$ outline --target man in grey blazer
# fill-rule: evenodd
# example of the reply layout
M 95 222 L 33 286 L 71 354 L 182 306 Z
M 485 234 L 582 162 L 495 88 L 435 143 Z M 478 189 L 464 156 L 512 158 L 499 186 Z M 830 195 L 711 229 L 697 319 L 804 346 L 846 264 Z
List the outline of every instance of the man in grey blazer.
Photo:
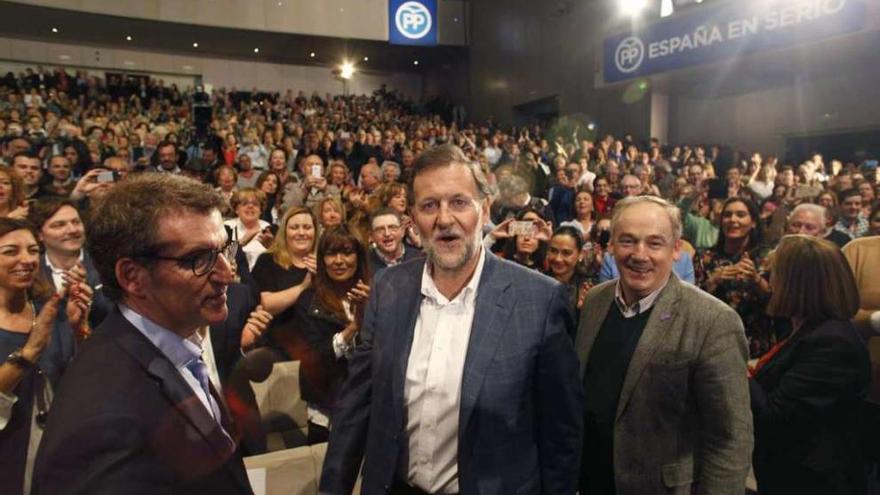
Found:
M 331 433 L 320 485 L 321 494 L 350 494 L 363 459 L 362 494 L 420 495 L 425 494 L 511 495 L 572 494 L 576 491 L 582 408 L 577 359 L 566 331 L 573 326 L 562 286 L 549 278 L 495 257 L 482 248 L 480 233 L 488 215 L 490 188 L 479 170 L 458 148 L 447 144 L 423 152 L 414 165 L 410 186 L 414 193 L 414 224 L 419 228 L 428 256 L 384 269 L 375 276 L 361 331 L 361 342 L 349 363 L 349 375 L 331 423 Z
M 730 307 L 694 286 L 680 281 L 671 270 L 679 254 L 681 227 L 678 209 L 660 198 L 641 196 L 620 200 L 613 213 L 610 249 L 619 266 L 620 278 L 599 285 L 586 294 L 575 346 L 580 359 L 584 399 L 584 439 L 581 463 L 580 490 L 581 495 L 720 494 L 742 494 L 749 468 L 753 439 L 746 365 L 747 351 L 742 321 Z

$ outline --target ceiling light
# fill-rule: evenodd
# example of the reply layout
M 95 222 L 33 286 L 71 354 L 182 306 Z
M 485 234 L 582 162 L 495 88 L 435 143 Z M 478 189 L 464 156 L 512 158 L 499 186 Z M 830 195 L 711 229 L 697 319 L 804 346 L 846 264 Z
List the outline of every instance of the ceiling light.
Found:
M 369 57 L 365 56 L 364 58 L 363 56 L 363 61 L 366 62 L 370 61 L 369 60 Z
M 59 31 L 57 27 L 52 27 L 51 29 L 52 33 L 58 33 Z
M 197 48 L 199 47 L 199 43 L 197 42 L 195 42 L 192 44 L 193 48 Z
M 646 0 L 620 0 L 620 9 L 624 15 L 632 16 L 636 16 L 640 14 L 642 10 L 646 7 Z
M 415 66 L 419 65 L 419 61 L 418 60 L 414 60 L 413 65 L 417 65 Z
M 348 61 L 344 61 L 340 67 L 340 77 L 343 79 L 350 79 L 354 73 L 355 69 L 354 64 Z
M 132 41 L 132 36 L 129 35 L 125 37 L 126 41 Z
M 256 47 L 253 49 L 254 53 L 259 53 L 260 49 L 257 47 Z
M 310 55 L 311 58 L 313 58 L 317 55 L 316 54 L 315 52 L 311 52 Z
M 673 0 L 661 0 L 661 4 L 660 17 L 667 17 L 673 14 L 674 11 Z

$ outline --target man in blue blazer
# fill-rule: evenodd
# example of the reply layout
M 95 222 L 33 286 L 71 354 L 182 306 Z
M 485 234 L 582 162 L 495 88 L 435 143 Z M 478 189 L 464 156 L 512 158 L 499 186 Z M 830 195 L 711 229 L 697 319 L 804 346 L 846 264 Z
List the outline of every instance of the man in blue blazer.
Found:
M 349 376 L 342 393 L 337 413 L 331 419 L 331 434 L 320 486 L 321 494 L 350 494 L 363 459 L 362 494 L 573 494 L 577 484 L 582 399 L 577 360 L 568 336 L 572 324 L 563 287 L 547 277 L 499 259 L 481 248 L 480 230 L 488 218 L 491 188 L 478 168 L 456 146 L 444 145 L 425 151 L 415 162 L 410 183 L 415 203 L 412 215 L 423 240 L 428 260 L 414 260 L 383 270 L 375 278 L 360 335 L 360 342 L 349 364 Z

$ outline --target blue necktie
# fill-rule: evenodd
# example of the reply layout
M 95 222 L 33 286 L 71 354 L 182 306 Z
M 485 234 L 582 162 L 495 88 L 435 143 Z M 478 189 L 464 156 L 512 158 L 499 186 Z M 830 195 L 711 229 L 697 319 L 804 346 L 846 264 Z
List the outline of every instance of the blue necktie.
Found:
M 186 366 L 200 384 L 206 396 L 211 407 L 211 413 L 216 422 L 222 426 L 222 418 L 219 406 L 216 402 L 212 393 L 211 389 L 208 369 L 206 364 L 201 357 L 200 357 L 189 362 Z

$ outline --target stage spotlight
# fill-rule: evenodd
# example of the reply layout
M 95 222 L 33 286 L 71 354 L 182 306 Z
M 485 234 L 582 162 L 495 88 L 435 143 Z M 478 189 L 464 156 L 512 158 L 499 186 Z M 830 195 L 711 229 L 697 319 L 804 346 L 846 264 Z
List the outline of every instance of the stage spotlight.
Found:
M 646 0 L 620 0 L 620 7 L 621 11 L 624 15 L 633 16 L 637 16 L 645 9 L 646 5 Z
M 343 79 L 350 79 L 353 75 L 355 71 L 355 68 L 353 63 L 346 61 L 340 67 L 340 77 Z
M 673 14 L 674 10 L 673 0 L 661 0 L 660 17 L 667 17 Z

